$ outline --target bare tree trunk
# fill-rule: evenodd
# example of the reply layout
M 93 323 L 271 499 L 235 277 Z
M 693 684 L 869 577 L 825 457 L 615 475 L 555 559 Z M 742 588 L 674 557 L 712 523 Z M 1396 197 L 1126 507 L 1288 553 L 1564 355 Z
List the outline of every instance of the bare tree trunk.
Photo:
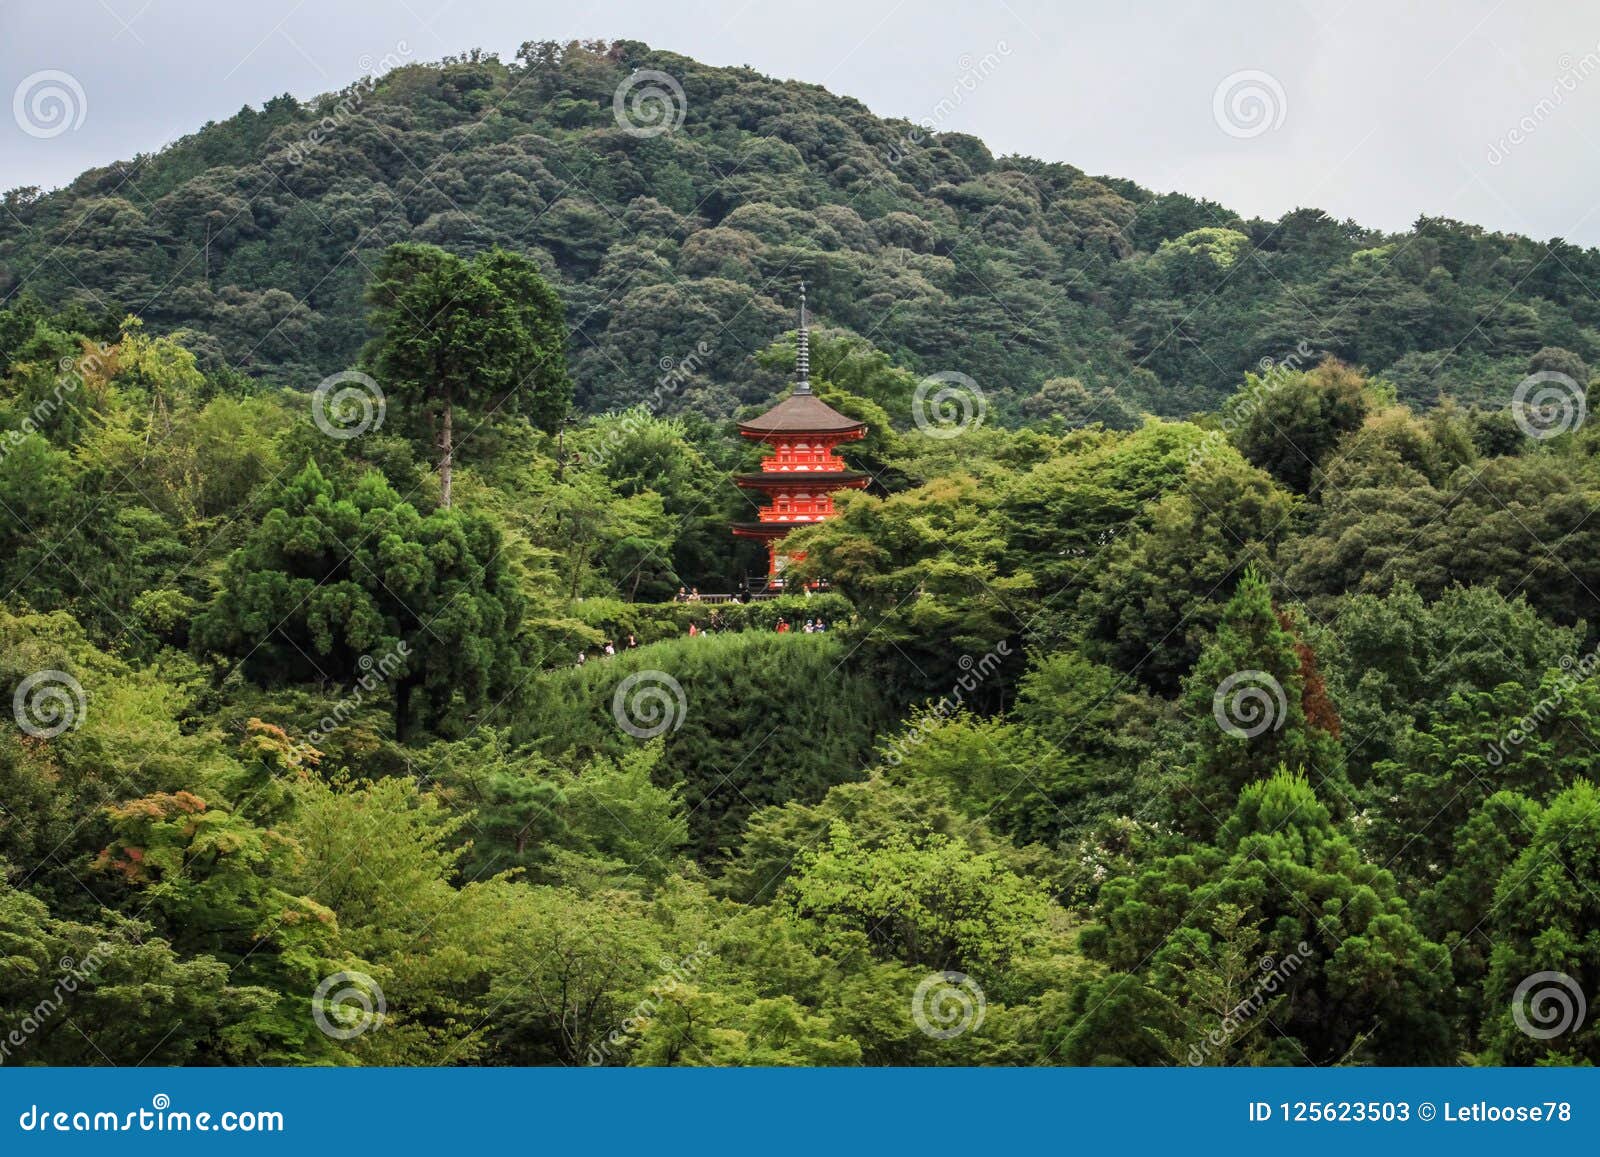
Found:
M 394 713 L 396 742 L 404 743 L 410 733 L 409 722 L 412 693 L 417 681 L 408 674 L 397 682 L 394 689 Z
M 453 413 L 451 400 L 447 397 L 444 402 L 439 446 L 441 452 L 440 463 L 441 507 L 450 508 L 452 504 L 453 442 Z
M 575 558 L 570 597 L 576 599 L 583 569 L 583 552 L 586 547 L 587 539 L 585 538 L 577 541 L 577 552 Z

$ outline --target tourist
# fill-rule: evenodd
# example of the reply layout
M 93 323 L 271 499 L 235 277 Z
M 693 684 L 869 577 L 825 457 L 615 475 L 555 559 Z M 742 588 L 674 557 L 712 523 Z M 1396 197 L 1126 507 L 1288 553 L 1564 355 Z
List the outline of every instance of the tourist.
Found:
M 688 597 L 688 601 L 693 602 L 697 602 L 701 601 L 701 596 L 697 587 L 691 589 L 690 593 Z
M 629 650 L 636 649 L 639 645 L 634 635 L 631 632 L 627 637 L 625 645 L 625 649 Z
M 815 630 L 818 633 L 825 633 L 828 629 L 823 619 L 819 617 L 816 619 Z
M 675 602 L 687 602 L 689 598 L 686 587 L 680 586 L 675 597 Z
M 580 650 L 577 655 L 576 667 L 582 667 L 586 662 L 586 653 Z
M 803 627 L 804 633 L 814 633 L 816 629 L 814 619 L 807 619 Z
M 777 633 L 790 633 L 790 627 L 785 618 L 780 617 L 775 628 Z
M 696 623 L 691 621 L 688 630 L 688 637 L 693 638 L 698 637 L 701 633 Z
M 615 646 L 611 640 L 606 640 L 604 647 L 604 654 L 609 657 L 614 655 L 616 652 Z

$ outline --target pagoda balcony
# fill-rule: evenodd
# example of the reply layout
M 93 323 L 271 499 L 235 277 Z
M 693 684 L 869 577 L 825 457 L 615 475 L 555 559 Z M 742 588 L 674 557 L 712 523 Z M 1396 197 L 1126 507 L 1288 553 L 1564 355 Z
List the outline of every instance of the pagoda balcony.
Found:
M 842 459 L 832 456 L 819 456 L 804 461 L 770 458 L 764 459 L 761 463 L 761 471 L 768 473 L 843 473 L 849 470 L 847 463 Z
M 830 501 L 825 507 L 818 503 L 814 509 L 802 509 L 778 510 L 767 508 L 759 510 L 757 516 L 759 522 L 764 523 L 802 524 L 826 520 L 834 516 L 835 512 Z

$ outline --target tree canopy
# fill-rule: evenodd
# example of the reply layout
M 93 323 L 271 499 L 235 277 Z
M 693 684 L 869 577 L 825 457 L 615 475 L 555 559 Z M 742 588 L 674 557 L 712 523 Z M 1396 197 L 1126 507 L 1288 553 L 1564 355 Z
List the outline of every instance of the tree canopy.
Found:
M 479 53 L 360 82 L 333 132 L 311 139 L 331 101 L 276 100 L 51 194 L 14 190 L 0 219 L 0 704 L 0 1063 L 279 1065 L 1580 1065 L 1600 1062 L 1595 1025 L 1575 1012 L 1600 984 L 1600 595 L 1600 453 L 1586 414 L 1598 255 L 1428 218 L 1397 238 L 1304 209 L 1266 223 L 1204 201 L 991 152 L 965 134 L 918 134 L 824 91 L 623 43 L 525 46 L 513 64 Z M 792 530 L 782 590 L 762 589 L 763 550 L 729 531 L 751 508 L 735 481 L 771 450 L 739 436 L 736 419 L 782 395 L 798 354 L 787 282 L 814 285 L 814 393 L 869 429 L 839 454 L 864 475 L 828 518 Z M 671 71 L 686 94 L 678 129 L 644 136 L 619 125 L 610 95 L 636 67 Z M 1507 403 L 1522 379 L 1566 389 L 1566 405 Z

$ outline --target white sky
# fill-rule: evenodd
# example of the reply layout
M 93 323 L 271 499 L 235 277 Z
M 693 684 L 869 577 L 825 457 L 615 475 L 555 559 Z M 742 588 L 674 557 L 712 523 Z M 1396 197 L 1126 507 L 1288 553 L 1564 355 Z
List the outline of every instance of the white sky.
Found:
M 1215 3 L 1000 0 L 814 0 L 779 5 L 756 0 L 606 0 L 110 0 L 0 0 L 0 187 L 61 184 L 86 167 L 125 158 L 286 90 L 302 98 L 341 87 L 386 55 L 428 60 L 480 46 L 508 58 L 528 39 L 633 38 L 714 64 L 747 64 L 765 73 L 814 82 L 861 100 L 877 113 L 921 120 L 953 93 L 972 64 L 994 53 L 999 66 L 966 92 L 938 128 L 978 134 L 998 153 L 1018 152 L 1217 200 L 1240 212 L 1272 217 L 1306 204 L 1383 229 L 1404 229 L 1420 214 L 1445 215 L 1495 228 L 1597 245 L 1600 237 L 1600 5 L 1542 0 L 1288 0 Z M 13 115 L 18 84 L 44 69 L 67 72 L 83 90 L 82 123 L 45 140 L 26 134 Z M 1283 95 L 1268 91 L 1276 126 L 1253 136 L 1229 136 L 1214 119 L 1214 97 L 1223 78 L 1245 71 L 1267 73 Z M 1521 122 L 1524 140 L 1507 139 Z

